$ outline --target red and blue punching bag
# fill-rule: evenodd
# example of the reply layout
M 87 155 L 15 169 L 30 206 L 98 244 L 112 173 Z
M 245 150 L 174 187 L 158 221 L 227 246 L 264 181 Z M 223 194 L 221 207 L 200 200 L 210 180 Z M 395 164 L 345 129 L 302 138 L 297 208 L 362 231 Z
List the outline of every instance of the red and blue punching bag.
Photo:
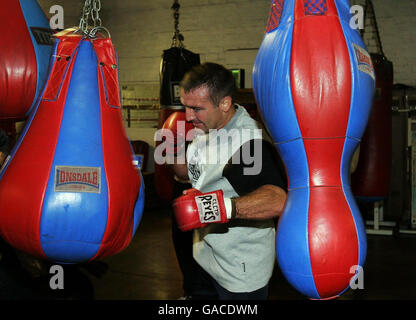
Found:
M 44 85 L 47 75 L 49 62 L 53 47 L 53 42 L 51 38 L 52 30 L 50 29 L 48 20 L 36 0 L 8 0 L 2 2 L 2 7 L 0 11 L 0 28 L 3 32 L 0 41 L 0 119 L 15 120 L 24 119 L 31 111 Z
M 276 251 L 278 263 L 285 277 L 299 291 L 311 299 L 324 299 L 337 297 L 347 290 L 353 278 L 359 276 L 353 272 L 361 270 L 366 256 L 366 238 L 364 224 L 350 188 L 349 170 L 351 158 L 364 132 L 369 115 L 375 86 L 375 75 L 370 57 L 358 32 L 349 26 L 351 16 L 348 0 L 273 0 L 266 33 L 256 59 L 253 74 L 253 86 L 260 111 L 286 167 L 289 182 L 288 195 L 284 211 L 279 220 L 276 237 Z
M 14 247 L 35 256 L 60 263 L 77 263 L 112 255 L 124 249 L 130 242 L 140 222 L 144 205 L 144 186 L 140 171 L 133 164 L 133 152 L 123 127 L 118 80 L 118 66 L 115 50 L 110 39 L 99 34 L 93 40 L 70 30 L 65 30 L 56 35 L 56 42 L 51 60 L 49 75 L 39 103 L 34 110 L 0 177 L 0 235 Z

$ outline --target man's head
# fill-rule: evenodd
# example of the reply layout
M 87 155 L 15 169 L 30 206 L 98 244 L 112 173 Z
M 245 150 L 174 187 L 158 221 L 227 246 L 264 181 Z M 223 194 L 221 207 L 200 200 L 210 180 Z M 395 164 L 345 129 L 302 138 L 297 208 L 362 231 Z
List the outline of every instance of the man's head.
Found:
M 210 129 L 218 129 L 224 127 L 236 111 L 233 107 L 232 96 L 236 90 L 234 78 L 231 71 L 218 64 L 212 63 L 205 63 L 193 67 L 190 71 L 186 73 L 181 83 L 181 102 L 186 108 L 186 115 L 187 121 L 192 121 L 196 127 L 206 132 Z

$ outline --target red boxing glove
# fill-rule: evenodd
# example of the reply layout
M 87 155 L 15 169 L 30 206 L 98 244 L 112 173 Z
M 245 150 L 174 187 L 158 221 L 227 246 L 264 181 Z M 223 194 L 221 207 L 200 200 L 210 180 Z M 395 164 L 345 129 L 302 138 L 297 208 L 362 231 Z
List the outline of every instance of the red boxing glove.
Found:
M 186 231 L 207 226 L 210 223 L 225 223 L 235 216 L 235 199 L 225 198 L 223 196 L 223 191 L 219 190 L 203 193 L 196 189 L 188 189 L 184 195 L 177 198 L 173 204 L 174 211 L 178 227 L 182 231 Z
M 166 149 L 166 153 L 172 155 L 177 156 L 182 154 L 185 152 L 185 148 L 186 142 L 191 141 L 193 137 L 189 137 L 188 132 L 194 128 L 193 124 L 191 122 L 187 122 L 185 112 L 179 111 L 173 113 L 167 118 L 162 127 L 163 130 L 170 130 L 170 132 L 166 132 L 166 138 L 165 143 Z

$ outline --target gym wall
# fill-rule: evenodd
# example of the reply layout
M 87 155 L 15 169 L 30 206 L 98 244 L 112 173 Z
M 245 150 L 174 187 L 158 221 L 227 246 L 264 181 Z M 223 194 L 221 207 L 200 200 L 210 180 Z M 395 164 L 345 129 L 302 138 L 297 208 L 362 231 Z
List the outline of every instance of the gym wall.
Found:
M 172 0 L 123 0 L 119 1 L 101 0 L 102 6 L 100 13 L 103 25 L 109 29 L 119 57 L 120 75 L 126 128 L 130 138 L 145 140 L 152 148 L 158 119 L 159 73 L 162 52 L 170 47 L 174 30 L 172 4 Z M 215 61 L 228 67 L 245 69 L 245 88 L 252 88 L 251 73 L 256 54 L 263 37 L 271 0 L 180 0 L 179 30 L 184 35 L 185 48 L 201 55 L 201 61 Z M 416 15 L 416 0 L 373 0 L 374 7 L 384 52 L 387 58 L 393 62 L 394 70 L 394 82 L 416 86 L 416 67 L 414 60 L 416 49 Z M 48 17 L 54 16 L 49 12 L 52 5 L 61 5 L 64 10 L 64 28 L 79 25 L 79 19 L 84 0 L 38 0 Z M 352 0 L 351 4 L 364 5 L 365 0 Z

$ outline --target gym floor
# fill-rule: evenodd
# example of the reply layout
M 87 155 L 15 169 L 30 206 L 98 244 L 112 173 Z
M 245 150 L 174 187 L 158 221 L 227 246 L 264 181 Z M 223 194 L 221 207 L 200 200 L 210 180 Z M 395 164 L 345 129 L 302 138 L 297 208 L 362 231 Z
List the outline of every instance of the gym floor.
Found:
M 96 299 L 162 299 L 176 299 L 183 294 L 181 283 L 182 279 L 173 248 L 170 231 L 171 221 L 168 210 L 159 210 L 152 212 L 146 212 L 134 239 L 131 244 L 124 252 L 105 260 L 108 264 L 108 272 L 101 278 L 91 278 L 94 287 Z M 368 247 L 366 263 L 364 267 L 364 289 L 349 290 L 339 298 L 343 300 L 401 300 L 416 299 L 416 235 L 403 235 L 397 236 L 367 235 Z M 276 265 L 275 271 L 270 283 L 270 299 L 277 300 L 304 300 L 304 297 L 289 285 Z
M 0 300 L 48 300 L 53 299 L 90 300 L 175 300 L 182 296 L 182 278 L 173 247 L 171 235 L 171 221 L 169 208 L 156 206 L 152 208 L 146 207 L 142 220 L 133 240 L 127 249 L 117 255 L 83 266 L 65 266 L 64 290 L 51 290 L 49 286 L 51 275 L 46 275 L 38 279 L 33 279 L 23 273 L 22 269 L 0 259 Z M 348 290 L 338 300 L 416 300 L 416 234 L 412 235 L 399 234 L 395 236 L 367 235 L 368 249 L 364 273 L 363 289 Z M 275 271 L 270 283 L 270 300 L 306 300 L 303 296 L 293 289 L 286 281 L 276 265 Z

